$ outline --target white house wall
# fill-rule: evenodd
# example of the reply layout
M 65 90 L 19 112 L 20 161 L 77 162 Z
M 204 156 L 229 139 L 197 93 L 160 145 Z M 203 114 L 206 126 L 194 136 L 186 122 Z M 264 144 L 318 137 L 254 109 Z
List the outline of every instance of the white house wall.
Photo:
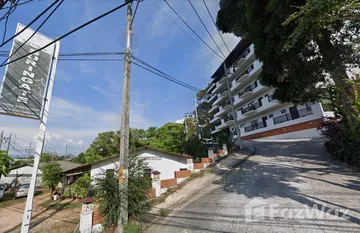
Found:
M 150 151 L 143 151 L 138 157 L 143 159 L 147 167 L 152 169 L 152 171 L 156 170 L 160 172 L 161 180 L 167 179 L 174 178 L 174 172 L 178 170 L 179 172 L 180 168 L 188 169 L 187 158 L 185 158 L 173 155 L 169 155 L 161 152 L 154 151 L 148 150 Z M 118 158 L 112 158 L 114 159 L 109 159 L 93 164 L 91 168 L 91 177 L 93 178 L 98 177 L 105 174 L 104 172 L 108 169 L 117 169 L 119 166 Z
M 6 183 L 10 184 L 17 176 L 20 183 L 25 183 L 30 182 L 31 176 L 33 172 L 33 167 L 31 166 L 23 166 L 25 167 L 21 167 L 11 170 L 7 177 L 2 176 L 0 180 L 0 183 Z M 41 185 L 42 183 L 42 177 L 41 179 L 42 172 L 39 168 L 37 174 L 37 185 Z

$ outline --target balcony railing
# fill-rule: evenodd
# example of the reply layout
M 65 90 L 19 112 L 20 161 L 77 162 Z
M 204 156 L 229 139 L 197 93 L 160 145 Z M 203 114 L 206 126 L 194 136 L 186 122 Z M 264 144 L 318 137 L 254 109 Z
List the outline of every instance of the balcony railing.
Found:
M 257 82 L 254 83 L 246 87 L 242 92 L 238 93 L 238 97 L 240 97 L 244 95 L 244 94 L 253 90 L 258 86 L 257 83 Z
M 264 122 L 261 122 L 250 126 L 244 127 L 245 132 L 249 132 L 254 130 L 263 128 L 267 127 L 266 123 L 265 125 Z
M 269 95 L 268 98 L 268 102 L 272 102 L 274 100 L 273 95 Z
M 229 117 L 228 115 L 225 119 L 224 117 L 224 122 L 227 123 L 230 121 L 234 120 L 234 119 L 231 114 Z
M 309 107 L 302 109 L 298 110 L 299 114 L 300 117 L 304 117 L 308 115 L 312 115 L 313 113 L 312 108 L 310 107 Z
M 248 75 L 254 68 L 254 64 L 253 64 L 249 66 L 244 72 L 240 74 L 238 78 L 236 80 L 237 83 L 244 75 Z
M 259 102 L 257 102 L 255 103 L 250 105 L 246 108 L 241 110 L 241 113 L 244 114 L 248 113 L 250 111 L 255 110 L 263 105 Z
M 274 124 L 278 124 L 288 121 L 292 120 L 292 118 L 290 114 L 284 114 L 284 115 L 277 117 L 273 118 L 273 120 Z

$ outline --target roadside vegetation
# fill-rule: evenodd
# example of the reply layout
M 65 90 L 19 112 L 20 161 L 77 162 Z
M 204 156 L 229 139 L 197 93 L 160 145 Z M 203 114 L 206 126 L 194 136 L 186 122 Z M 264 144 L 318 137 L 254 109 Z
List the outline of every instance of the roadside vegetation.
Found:
M 336 0 L 332 1 L 322 0 L 299 1 L 293 0 L 248 1 L 244 0 L 220 0 L 220 9 L 217 16 L 217 25 L 222 32 L 234 34 L 245 39 L 249 39 L 254 45 L 257 58 L 263 63 L 262 70 L 259 78 L 262 84 L 275 88 L 274 98 L 282 102 L 291 102 L 295 104 L 318 101 L 326 103 L 326 109 L 335 111 L 337 118 L 324 124 L 323 135 L 331 140 L 326 145 L 329 152 L 336 158 L 354 165 L 359 166 L 360 156 L 360 77 L 359 73 L 360 55 L 360 27 L 359 0 Z

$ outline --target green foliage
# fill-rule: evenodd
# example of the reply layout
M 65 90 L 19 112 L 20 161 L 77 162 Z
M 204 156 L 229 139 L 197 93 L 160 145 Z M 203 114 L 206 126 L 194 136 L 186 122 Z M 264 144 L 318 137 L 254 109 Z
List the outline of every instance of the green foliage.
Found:
M 303 103 L 309 101 L 319 100 L 326 95 L 326 89 L 316 85 L 320 82 L 326 83 L 328 76 L 332 78 L 335 83 L 341 90 L 336 101 L 343 107 L 342 111 L 347 121 L 354 122 L 355 115 L 352 108 L 356 93 L 352 85 L 347 84 L 348 77 L 345 70 L 359 64 L 359 55 L 353 42 L 359 37 L 359 20 L 348 20 L 339 16 L 334 20 L 324 20 L 326 12 L 346 8 L 350 2 L 359 2 L 354 0 L 339 1 L 313 0 L 308 1 L 288 0 L 251 1 L 247 0 L 221 0 L 217 20 L 218 27 L 224 32 L 231 32 L 238 36 L 248 39 L 254 44 L 257 57 L 263 62 L 262 71 L 259 78 L 262 83 L 275 88 L 274 97 L 283 102 Z
M 41 163 L 48 163 L 52 161 L 54 157 L 54 156 L 48 153 L 42 153 L 40 160 Z
M 1 150 L 0 151 L 0 177 L 5 176 L 7 176 L 10 171 L 11 162 L 13 161 L 13 157 L 12 159 L 8 154 L 7 151 Z
M 140 233 L 142 232 L 141 227 L 137 226 L 139 225 L 131 224 L 127 224 L 125 227 L 124 232 L 127 233 Z
M 55 187 L 59 182 L 60 182 L 63 170 L 62 169 L 60 164 L 56 162 L 52 162 L 54 163 L 48 163 L 43 166 L 42 171 L 42 176 L 43 184 L 51 188 Z
M 166 217 L 169 213 L 170 211 L 167 209 L 162 208 L 160 209 L 159 210 L 159 215 L 163 217 Z
M 71 191 L 74 195 L 76 198 L 81 199 L 87 197 L 91 181 L 90 177 L 88 173 L 86 173 L 74 182 L 71 186 Z
M 118 221 L 120 214 L 122 199 L 126 194 L 128 198 L 128 215 L 135 219 L 141 221 L 142 219 L 149 209 L 151 204 L 146 197 L 146 195 L 151 189 L 151 181 L 149 177 L 145 176 L 144 172 L 145 166 L 142 160 L 141 160 L 136 156 L 130 157 L 129 164 L 128 191 L 127 192 L 119 185 L 118 178 L 118 169 L 111 175 L 105 171 L 103 175 L 96 180 L 96 187 L 95 196 L 100 208 L 100 213 L 104 218 L 103 226 L 107 229 L 111 227 L 115 227 L 118 225 Z
M 149 146 L 158 149 L 171 152 L 182 153 L 182 149 L 183 143 L 185 140 L 185 136 L 184 131 L 185 129 L 183 124 L 173 123 L 166 123 L 166 124 L 156 130 L 153 137 L 149 138 L 148 137 L 149 142 Z
M 119 142 L 120 144 L 119 132 L 109 131 L 107 132 L 99 133 L 98 135 L 87 150 L 85 155 L 98 155 L 102 157 L 106 157 L 115 155 L 119 153 Z
M 184 142 L 184 152 L 189 155 L 193 156 L 194 158 L 198 157 L 202 158 L 203 157 L 207 157 L 207 153 L 206 153 L 204 144 L 197 138 L 192 138 Z
M 86 159 L 84 158 L 86 158 L 86 154 L 82 152 L 78 155 L 78 156 L 72 159 L 72 162 L 81 164 L 85 164 L 86 163 Z
M 360 117 L 356 124 L 351 126 L 351 129 L 348 125 L 333 119 L 332 119 L 324 124 L 324 129 L 322 129 L 322 135 L 330 139 L 325 145 L 329 153 L 335 158 L 341 161 L 343 161 L 353 166 L 360 167 Z

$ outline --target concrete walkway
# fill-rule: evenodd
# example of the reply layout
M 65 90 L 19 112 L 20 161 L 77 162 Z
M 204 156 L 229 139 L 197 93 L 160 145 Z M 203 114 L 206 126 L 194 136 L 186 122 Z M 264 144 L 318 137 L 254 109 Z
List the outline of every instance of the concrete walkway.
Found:
M 230 172 L 218 183 L 209 183 L 193 196 L 180 204 L 165 218 L 155 221 L 145 232 L 267 232 L 360 232 L 360 180 L 358 175 L 343 167 L 330 162 L 324 150 L 322 140 L 283 141 L 264 141 L 255 143 L 257 151 L 256 155 L 252 156 L 249 160 Z

